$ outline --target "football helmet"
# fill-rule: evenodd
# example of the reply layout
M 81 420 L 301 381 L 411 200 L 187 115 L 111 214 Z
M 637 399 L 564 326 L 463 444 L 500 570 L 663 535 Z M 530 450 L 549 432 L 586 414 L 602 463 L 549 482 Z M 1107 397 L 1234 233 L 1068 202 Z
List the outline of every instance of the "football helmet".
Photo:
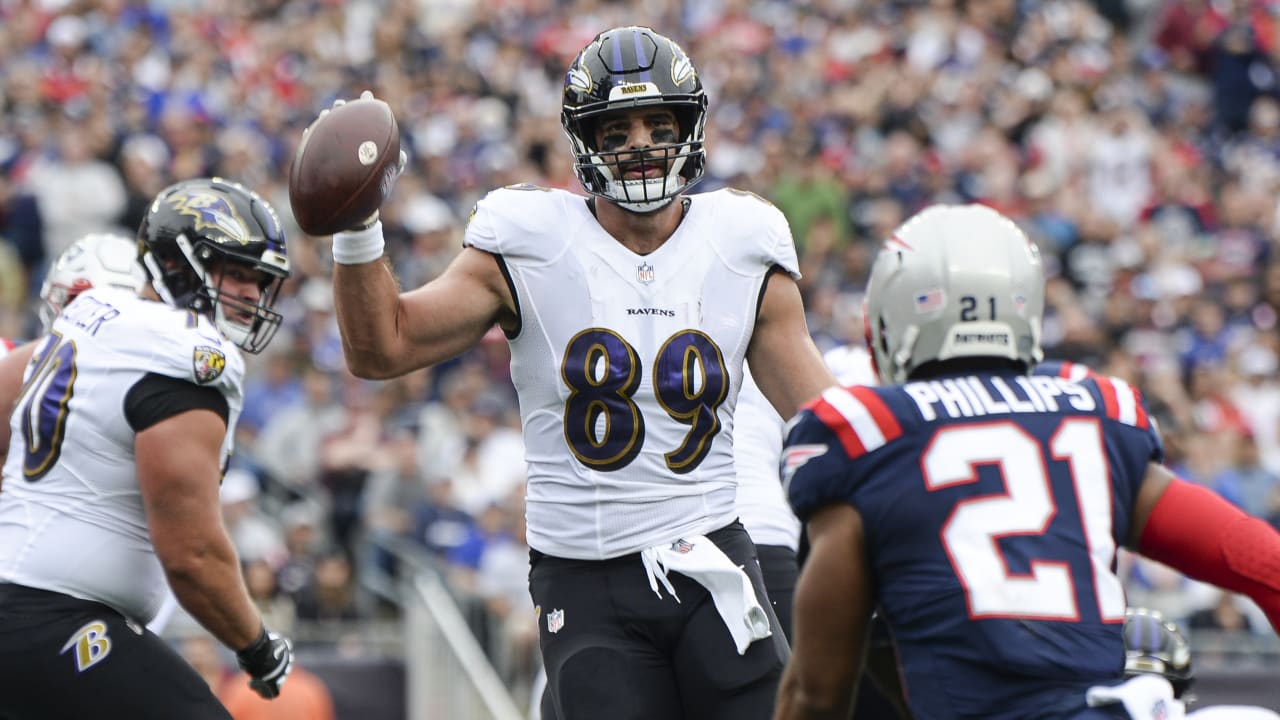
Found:
M 216 177 L 182 181 L 159 192 L 139 228 L 138 254 L 151 286 L 165 303 L 209 316 L 228 339 L 246 351 L 256 354 L 266 347 L 280 325 L 281 315 L 272 309 L 280 288 L 289 274 L 285 237 L 275 211 L 261 196 L 237 183 Z M 259 296 L 254 303 L 222 290 L 220 269 L 226 263 L 239 264 L 264 274 Z
M 880 380 L 887 385 L 905 382 L 915 370 L 928 363 L 963 357 L 996 357 L 1021 362 L 1029 369 L 1044 358 L 1041 343 L 1045 282 L 1039 251 L 1012 221 L 991 208 L 980 205 L 934 205 L 909 218 L 884 243 L 873 264 L 865 298 L 864 321 L 867 342 Z
M 1177 698 L 1188 700 L 1187 693 L 1194 680 L 1189 643 L 1176 624 L 1166 619 L 1159 611 L 1143 608 L 1129 608 L 1126 613 L 1123 629 L 1125 644 L 1125 677 L 1131 677 L 1141 674 L 1152 674 L 1161 675 L 1169 681 Z
M 55 260 L 45 278 L 40 293 L 41 305 L 38 312 L 43 327 L 46 332 L 63 309 L 82 292 L 93 287 L 117 287 L 137 292 L 142 283 L 142 272 L 137 263 L 137 249 L 134 241 L 122 235 L 93 233 L 86 235 L 73 243 Z
M 631 212 L 648 213 L 662 208 L 702 179 L 705 167 L 705 129 L 707 98 L 692 61 L 674 41 L 644 26 L 618 27 L 601 33 L 577 55 L 565 77 L 561 122 L 575 154 L 575 173 L 587 192 L 614 202 Z M 596 129 L 601 116 L 612 111 L 654 105 L 664 106 L 674 113 L 678 126 L 675 141 L 641 149 L 610 150 L 596 147 Z M 618 163 L 638 160 L 642 156 L 667 168 L 663 176 L 629 180 L 619 177 Z

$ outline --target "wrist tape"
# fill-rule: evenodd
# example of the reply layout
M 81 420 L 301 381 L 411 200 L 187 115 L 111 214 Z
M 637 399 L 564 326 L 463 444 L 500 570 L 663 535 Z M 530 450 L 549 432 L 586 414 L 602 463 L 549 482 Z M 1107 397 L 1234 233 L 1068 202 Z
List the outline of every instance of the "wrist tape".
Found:
M 380 259 L 383 255 L 385 247 L 381 222 L 377 221 L 368 228 L 360 230 L 341 232 L 334 234 L 332 240 L 332 255 L 335 263 L 346 265 L 354 265 L 367 263 Z

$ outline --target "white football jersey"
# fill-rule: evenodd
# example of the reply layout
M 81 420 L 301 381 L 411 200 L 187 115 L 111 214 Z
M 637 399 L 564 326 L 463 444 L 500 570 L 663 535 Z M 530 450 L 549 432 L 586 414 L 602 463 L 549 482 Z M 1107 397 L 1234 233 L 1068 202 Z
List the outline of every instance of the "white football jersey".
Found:
M 800 523 L 791 510 L 782 488 L 779 471 L 784 432 L 784 421 L 756 385 L 747 367 L 735 415 L 735 465 L 739 482 L 737 501 L 740 518 L 755 544 L 798 548 Z M 823 359 L 841 385 L 876 385 L 877 380 L 868 352 L 862 346 L 844 345 L 828 351 Z
M 10 420 L 11 435 L 0 498 L 0 580 L 105 603 L 141 624 L 152 620 L 168 589 L 151 541 L 136 475 L 134 435 L 124 414 L 126 393 L 145 375 L 153 373 L 216 387 L 225 395 L 229 407 L 228 428 L 223 446 L 224 462 L 231 452 L 233 432 L 242 404 L 243 359 L 238 348 L 221 336 L 209 319 L 113 288 L 95 288 L 82 294 L 58 316 L 24 372 L 24 384 Z
M 580 559 L 609 559 L 721 527 L 735 518 L 735 478 L 733 464 L 733 414 L 764 281 L 770 268 L 776 265 L 798 277 L 796 253 L 785 218 L 774 206 L 751 194 L 727 189 L 694 196 L 678 230 L 656 251 L 640 257 L 601 229 L 582 197 L 564 191 L 518 186 L 493 191 L 477 205 L 466 231 L 466 244 L 503 257 L 523 323 L 511 343 L 511 375 L 519 395 L 528 469 L 527 516 L 529 546 L 552 556 Z
M 759 389 L 747 367 L 735 414 L 735 470 L 738 478 L 737 505 L 739 516 L 753 541 L 758 545 L 781 546 L 794 550 L 798 548 L 800 524 L 790 507 L 783 491 L 779 473 L 779 466 L 783 441 L 783 419 Z

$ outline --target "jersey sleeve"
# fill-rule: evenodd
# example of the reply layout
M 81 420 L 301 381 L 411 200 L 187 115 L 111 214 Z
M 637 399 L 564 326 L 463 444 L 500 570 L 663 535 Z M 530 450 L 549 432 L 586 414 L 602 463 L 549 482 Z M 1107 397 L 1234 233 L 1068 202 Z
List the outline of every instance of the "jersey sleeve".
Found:
M 789 225 L 784 215 L 775 207 L 770 204 L 767 216 L 768 237 L 771 241 L 770 256 L 772 263 L 782 268 L 796 280 L 801 278 L 796 247 Z
M 574 202 L 585 203 L 585 198 L 565 191 L 528 184 L 519 184 L 496 189 L 490 192 L 476 204 L 471 213 L 464 232 L 463 246 L 471 247 L 504 257 L 507 261 L 523 264 L 534 264 L 551 261 L 565 249 L 568 232 L 567 224 L 573 222 L 566 204 Z
M 151 373 L 187 382 L 197 386 L 216 389 L 224 395 L 231 406 L 237 408 L 241 405 L 244 370 L 244 361 L 239 348 L 223 337 L 209 319 L 189 312 L 177 311 L 157 303 L 147 303 L 133 308 L 121 318 L 124 322 L 115 331 L 136 335 L 132 342 L 115 343 L 116 362 L 123 367 L 130 367 L 142 374 Z
M 1161 463 L 1164 459 L 1164 448 L 1156 421 L 1150 414 L 1140 391 L 1120 378 L 1092 375 L 1085 382 L 1098 397 L 1101 413 L 1113 422 L 1113 430 L 1123 441 L 1125 449 L 1146 461 Z
M 823 423 L 811 409 L 805 409 L 791 421 L 782 452 L 780 471 L 788 501 L 800 522 L 807 522 L 814 512 L 829 504 L 851 501 L 855 489 L 850 470 L 850 462 L 834 432 Z
M 1032 375 L 1058 378 L 1081 384 L 1093 395 L 1100 413 L 1118 424 L 1120 433 L 1137 453 L 1154 462 L 1163 462 L 1164 450 L 1158 424 L 1149 411 L 1140 391 L 1121 378 L 1105 376 L 1082 364 L 1068 361 L 1044 361 L 1031 370 Z
M 876 451 L 904 437 L 902 420 L 894 413 L 881 390 L 862 386 L 831 387 L 805 408 L 790 425 L 783 453 L 781 473 L 793 508 L 802 521 L 825 504 L 844 501 L 852 505 L 858 478 L 866 478 L 877 468 Z
M 729 188 L 693 198 L 693 203 L 712 202 L 719 231 L 714 240 L 722 257 L 737 271 L 746 274 L 756 274 L 760 266 L 767 268 L 778 266 L 797 280 L 801 277 L 795 244 L 786 218 L 776 206 L 754 193 Z

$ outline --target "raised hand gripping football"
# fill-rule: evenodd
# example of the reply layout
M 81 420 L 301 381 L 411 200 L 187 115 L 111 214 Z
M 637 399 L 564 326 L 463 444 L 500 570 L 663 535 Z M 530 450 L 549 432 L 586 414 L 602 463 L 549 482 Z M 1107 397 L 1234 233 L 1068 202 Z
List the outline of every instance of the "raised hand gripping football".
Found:
M 291 167 L 289 182 L 290 204 L 299 226 L 310 235 L 326 235 L 367 227 L 377 220 L 378 210 L 407 164 L 407 154 L 401 149 L 398 125 L 389 105 L 365 90 L 357 101 L 338 100 L 322 112 L 304 132 Z

